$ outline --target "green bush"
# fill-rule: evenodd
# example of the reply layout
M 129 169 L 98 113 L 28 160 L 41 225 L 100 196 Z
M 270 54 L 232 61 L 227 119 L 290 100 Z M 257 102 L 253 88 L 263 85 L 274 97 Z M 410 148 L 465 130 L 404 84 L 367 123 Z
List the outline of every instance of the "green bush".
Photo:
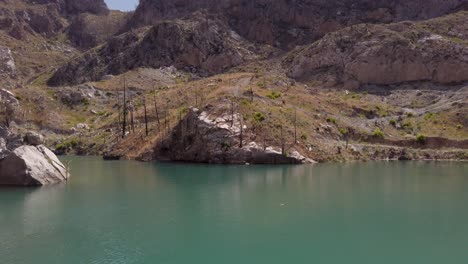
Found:
M 303 133 L 300 138 L 305 141 L 309 138 L 308 137 L 305 133 Z
M 329 123 L 337 124 L 335 123 L 337 123 L 336 119 L 332 117 L 329 117 L 325 120 Z
M 259 122 L 257 123 L 263 122 L 266 118 L 264 114 L 259 112 L 255 112 L 253 115 L 253 117 L 254 121 Z
M 402 128 L 405 129 L 412 129 L 412 127 L 413 127 L 411 122 L 407 121 L 408 122 L 403 123 Z
M 434 113 L 430 113 L 432 112 L 428 113 L 424 116 L 425 121 L 426 120 L 431 119 L 434 115 Z
M 55 149 L 60 152 L 68 152 L 69 150 L 74 148 L 79 145 L 79 143 L 77 139 L 70 139 L 56 145 Z
M 397 120 L 392 119 L 389 121 L 390 125 L 393 125 L 391 126 L 396 127 L 397 122 L 395 121 Z
M 414 114 L 410 112 L 408 114 L 407 112 L 407 117 L 410 118 L 414 117 Z
M 418 134 L 416 138 L 416 141 L 421 144 L 427 143 L 426 142 L 426 137 L 424 135 L 420 134 Z
M 267 95 L 267 97 L 273 100 L 277 99 L 277 98 L 281 97 L 281 93 L 280 93 L 273 91 Z
M 384 138 L 384 133 L 378 128 L 377 127 L 374 131 L 373 136 L 377 138 Z

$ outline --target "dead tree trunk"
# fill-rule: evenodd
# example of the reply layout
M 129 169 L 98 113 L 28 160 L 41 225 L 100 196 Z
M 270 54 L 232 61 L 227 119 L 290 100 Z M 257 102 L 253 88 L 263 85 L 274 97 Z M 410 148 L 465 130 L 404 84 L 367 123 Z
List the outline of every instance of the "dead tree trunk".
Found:
M 154 97 L 154 104 L 156 119 L 158 126 L 158 132 L 160 132 L 160 124 L 161 126 L 160 122 L 159 113 L 157 101 L 156 95 L 156 91 L 155 90 Z
M 132 111 L 134 110 L 130 111 L 131 125 L 132 133 L 135 133 L 134 118 L 134 111 Z
M 123 115 L 122 132 L 122 138 L 125 138 L 126 132 L 126 119 L 127 113 L 126 96 L 126 80 L 124 77 L 124 82 L 123 99 Z
M 294 144 L 298 143 L 297 142 L 297 110 L 298 109 L 294 108 Z
M 239 112 L 238 110 L 239 114 L 240 131 L 239 138 L 239 148 L 242 148 L 243 146 L 243 135 L 244 131 L 243 126 L 244 128 L 243 120 L 243 116 L 240 109 L 240 106 L 238 106 Z
M 281 154 L 284 155 L 285 155 L 285 141 L 284 136 L 283 127 L 281 124 L 280 128 L 280 132 L 281 148 Z
M 146 135 L 147 137 L 149 133 L 148 130 L 148 121 L 147 112 L 146 99 L 143 99 L 144 109 L 145 126 L 145 128 Z
M 231 128 L 232 128 L 234 124 L 234 99 L 231 99 L 231 126 L 230 124 Z

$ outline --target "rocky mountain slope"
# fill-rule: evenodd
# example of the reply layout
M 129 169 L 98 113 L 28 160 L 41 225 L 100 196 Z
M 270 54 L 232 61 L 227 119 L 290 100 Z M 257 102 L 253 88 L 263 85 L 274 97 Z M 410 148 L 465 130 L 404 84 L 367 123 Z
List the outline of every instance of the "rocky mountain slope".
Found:
M 104 45 L 88 51 L 79 58 L 72 61 L 57 71 L 49 81 L 50 85 L 80 84 L 86 81 L 96 81 L 105 75 L 112 74 L 119 74 L 140 67 L 158 68 L 164 66 L 174 66 L 179 69 L 205 76 L 220 73 L 245 62 L 260 58 L 264 50 L 246 41 L 219 21 L 206 16 L 206 14 L 198 13 L 186 20 L 176 20 L 161 22 L 154 26 L 131 31 L 111 39 Z
M 0 107 L 0 120 L 11 120 L 11 127 L 20 134 L 35 129 L 48 137 L 44 143 L 60 153 L 105 155 L 110 158 L 191 161 L 213 163 L 292 163 L 337 160 L 402 159 L 468 159 L 468 67 L 467 0 L 428 1 L 404 0 L 254 0 L 194 1 L 142 0 L 136 11 L 127 13 L 108 10 L 103 1 L 53 0 L 5 0 L 0 2 L 0 85 L 21 106 L 10 116 Z M 122 131 L 124 118 L 127 127 Z
M 317 0 L 228 0 L 221 1 L 213 0 L 190 1 L 182 0 L 142 0 L 130 22 L 131 27 L 143 26 L 156 23 L 164 19 L 180 18 L 190 14 L 195 11 L 205 9 L 221 18 L 242 36 L 251 41 L 265 43 L 279 47 L 288 48 L 308 43 L 321 37 L 325 34 L 351 25 L 363 23 L 387 23 L 408 20 L 418 20 L 429 19 L 466 8 L 466 0 L 450 0 L 446 1 L 434 0 L 344 0 L 337 1 Z
M 395 24 L 381 25 L 369 25 L 365 24 L 349 27 L 339 31 L 328 34 L 321 40 L 292 52 L 285 60 L 284 64 L 290 77 L 298 79 L 318 79 L 322 78 L 333 83 L 344 83 L 349 88 L 357 88 L 361 85 L 389 85 L 413 82 L 429 82 L 446 85 L 463 83 L 468 81 L 468 13 L 462 12 L 451 16 L 424 22 L 403 22 Z

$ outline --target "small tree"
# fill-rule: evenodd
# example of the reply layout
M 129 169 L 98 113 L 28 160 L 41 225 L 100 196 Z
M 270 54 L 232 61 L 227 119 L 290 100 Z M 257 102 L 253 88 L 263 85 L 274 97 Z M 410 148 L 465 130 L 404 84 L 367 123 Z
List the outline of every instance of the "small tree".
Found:
M 342 128 L 341 130 L 340 128 L 340 133 L 341 133 L 346 143 L 346 149 L 348 148 L 349 142 L 349 130 L 346 128 Z

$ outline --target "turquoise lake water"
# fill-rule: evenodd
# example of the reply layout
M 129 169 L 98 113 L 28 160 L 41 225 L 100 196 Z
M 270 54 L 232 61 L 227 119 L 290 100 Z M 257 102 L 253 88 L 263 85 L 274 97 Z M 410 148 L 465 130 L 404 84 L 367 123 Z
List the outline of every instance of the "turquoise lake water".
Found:
M 468 163 L 430 162 L 385 162 L 338 164 L 324 164 L 312 166 L 221 166 L 144 163 L 125 161 L 105 162 L 98 158 L 88 157 L 67 157 L 63 160 L 71 160 L 72 179 L 66 184 L 40 188 L 0 188 L 0 264 L 47 264 L 64 263 L 103 264 L 114 263 L 221 264 L 303 263 L 392 264 L 468 263 Z

